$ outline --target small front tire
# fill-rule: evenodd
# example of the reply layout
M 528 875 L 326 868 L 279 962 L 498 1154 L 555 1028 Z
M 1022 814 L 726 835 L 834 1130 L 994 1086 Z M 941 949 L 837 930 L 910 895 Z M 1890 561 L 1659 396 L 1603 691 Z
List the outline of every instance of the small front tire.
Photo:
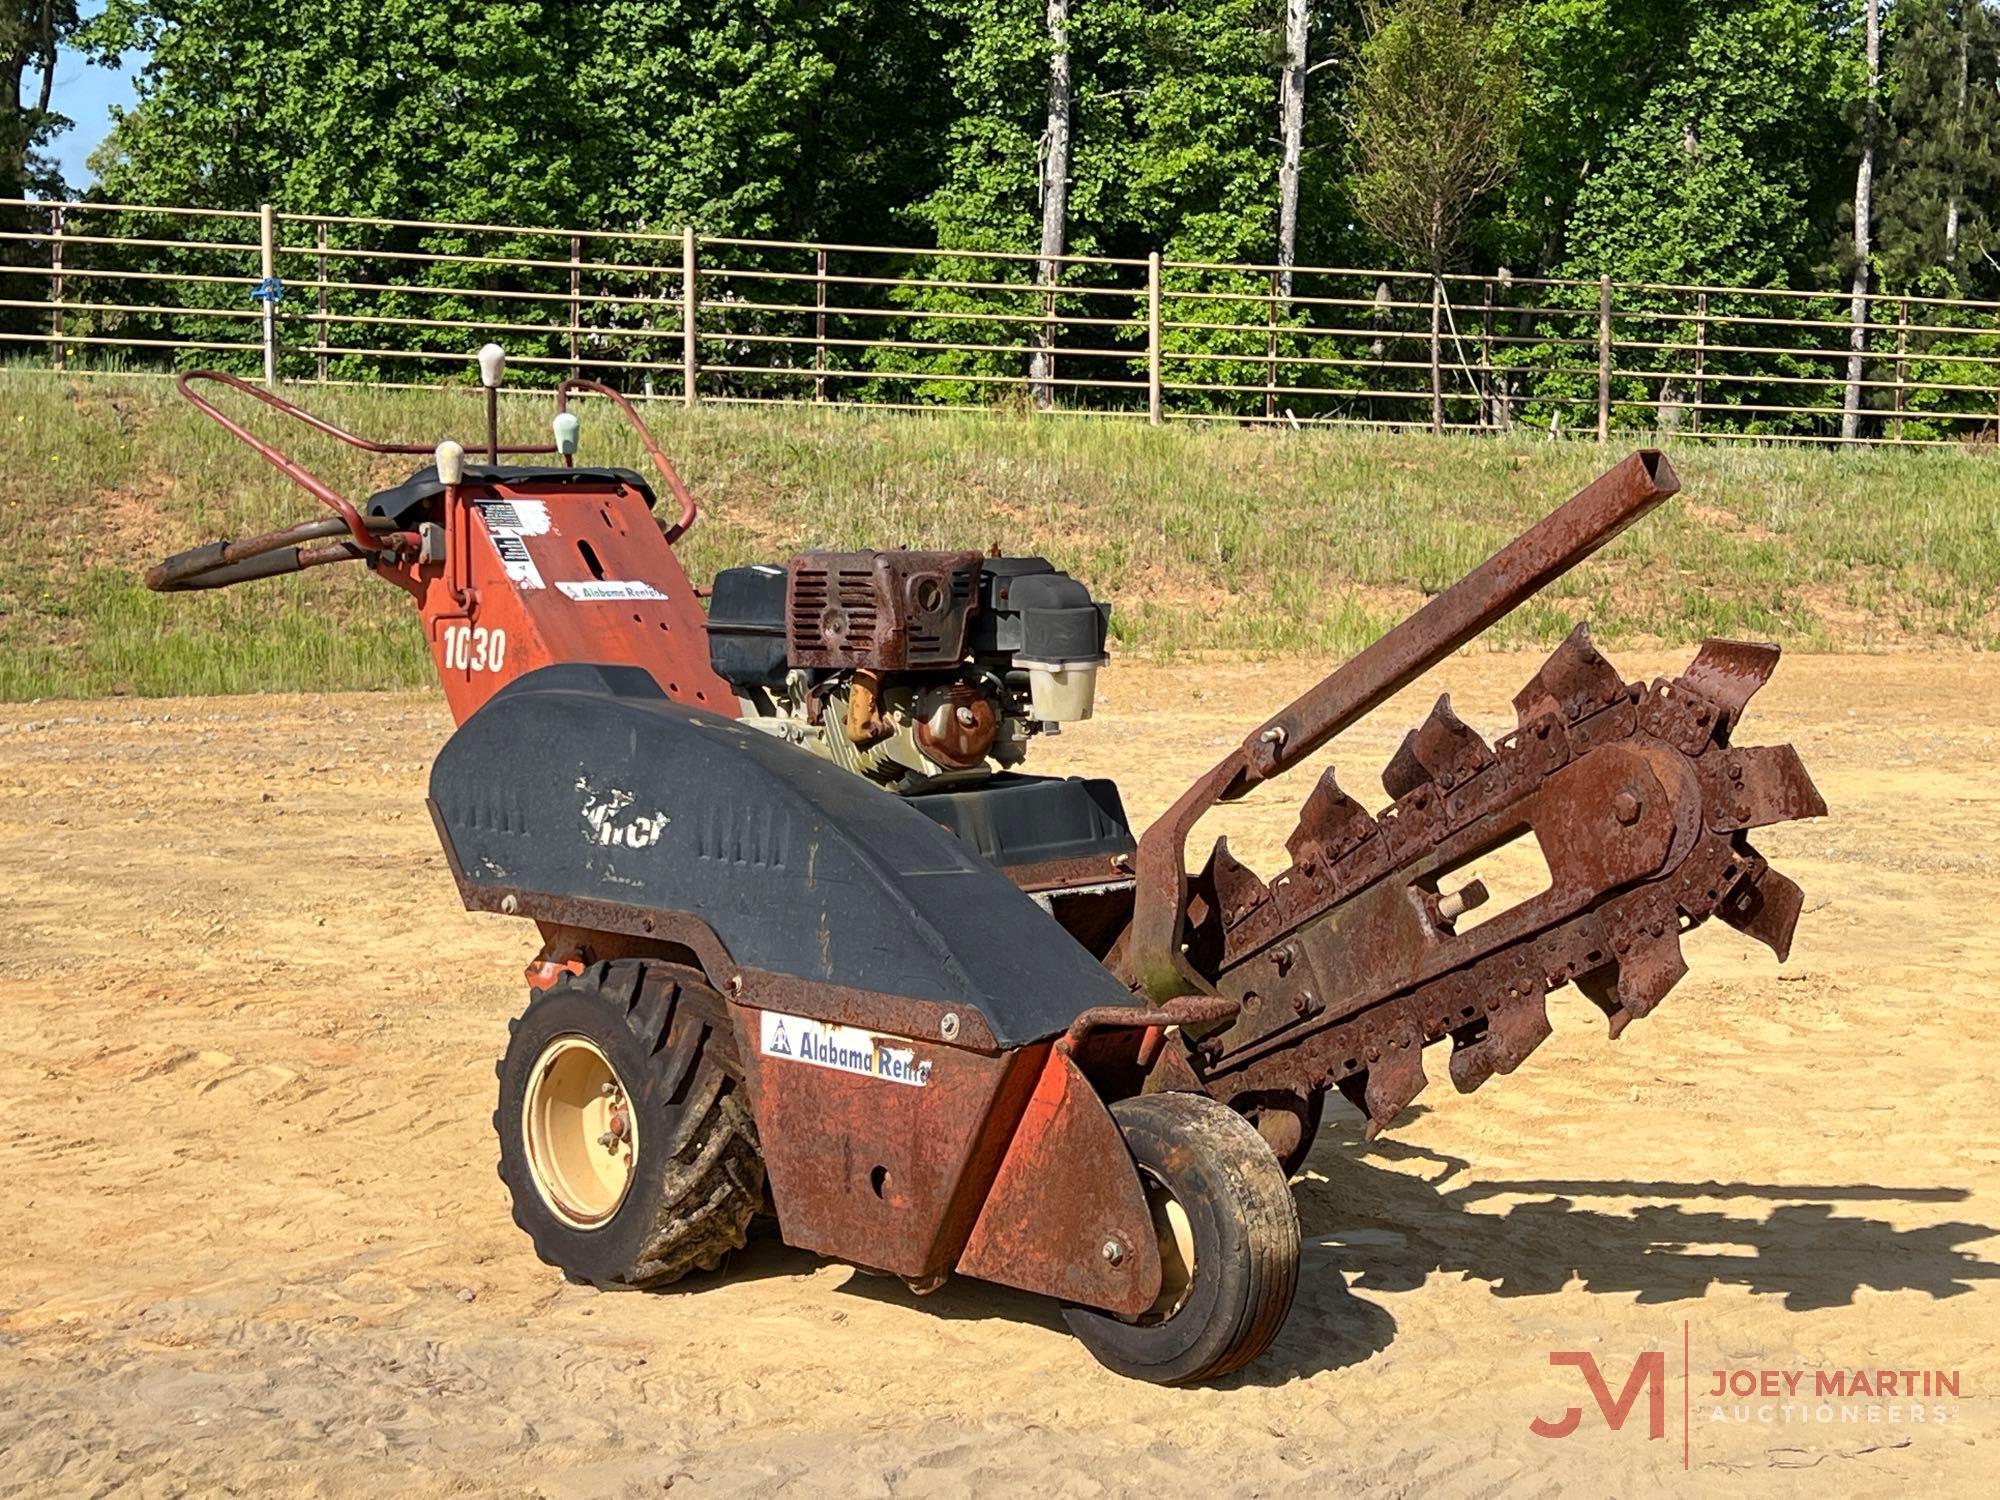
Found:
M 1084 1307 L 1067 1307 L 1064 1314 L 1069 1327 L 1101 1363 L 1125 1376 L 1165 1384 L 1186 1384 L 1212 1379 L 1240 1369 L 1265 1351 L 1283 1326 L 1296 1289 L 1300 1253 L 1300 1228 L 1288 1183 L 1268 1144 L 1253 1125 L 1228 1107 L 1199 1094 L 1164 1092 L 1122 1100 L 1111 1106 L 1147 1191 L 1160 1241 L 1163 1281 L 1160 1298 L 1148 1312 L 1129 1320 Z

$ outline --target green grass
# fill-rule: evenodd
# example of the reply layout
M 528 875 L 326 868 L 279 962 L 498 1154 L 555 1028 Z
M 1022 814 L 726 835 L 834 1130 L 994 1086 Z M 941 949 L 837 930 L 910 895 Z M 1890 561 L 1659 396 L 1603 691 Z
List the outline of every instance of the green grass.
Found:
M 1043 552 L 1115 603 L 1114 630 L 1123 648 L 1153 651 L 1352 652 L 1583 484 L 1617 454 L 1587 443 L 1133 424 L 954 412 L 922 416 L 800 409 L 682 409 L 660 404 L 649 415 L 706 509 L 682 554 L 697 580 L 728 562 L 782 558 L 803 547 L 972 546 Z M 209 538 L 255 532 L 313 513 L 314 502 L 155 380 L 1 372 L 0 698 L 407 686 L 430 679 L 408 603 L 357 568 L 338 568 L 209 595 L 151 596 L 137 580 L 147 562 Z M 1681 443 L 1673 449 L 1684 492 L 1487 636 L 1497 646 L 1550 645 L 1582 617 L 1605 645 L 1687 642 L 1711 634 L 1749 635 L 1804 649 L 1993 648 L 2000 640 L 2000 463 L 1989 450 L 1844 452 Z M 479 404 L 469 392 L 308 391 L 300 399 L 354 431 L 426 441 L 477 431 Z M 307 434 L 291 451 L 327 479 L 355 495 L 403 477 L 412 461 L 374 459 Z M 643 467 L 637 448 L 606 415 L 585 409 L 585 457 Z M 523 395 L 505 403 L 507 429 L 525 440 L 545 432 L 548 398 Z

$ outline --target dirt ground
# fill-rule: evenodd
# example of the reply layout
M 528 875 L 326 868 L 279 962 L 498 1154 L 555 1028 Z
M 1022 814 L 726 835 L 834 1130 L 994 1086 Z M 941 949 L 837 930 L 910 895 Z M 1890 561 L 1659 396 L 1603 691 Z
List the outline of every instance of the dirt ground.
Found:
M 1790 965 L 1715 923 L 1688 940 L 1692 977 L 1615 1046 L 1580 996 L 1554 997 L 1555 1037 L 1518 1073 L 1465 1098 L 1437 1080 L 1389 1139 L 1364 1148 L 1351 1113 L 1332 1118 L 1298 1187 L 1307 1259 L 1296 1310 L 1271 1355 L 1217 1388 L 1164 1392 L 1101 1371 L 1040 1300 L 967 1281 L 925 1297 L 763 1241 L 724 1270 L 658 1295 L 607 1295 L 561 1283 L 510 1225 L 490 1134 L 492 1069 L 532 943 L 526 925 L 460 911 L 421 803 L 426 768 L 449 723 L 432 695 L 67 703 L 0 707 L 0 1492 L 28 1494 L 395 1493 L 423 1495 L 1361 1493 L 1400 1495 L 1991 1493 L 2000 1423 L 2000 1164 L 1993 1009 L 2000 964 L 1992 895 L 2000 869 L 2000 658 L 1791 658 L 1739 737 L 1797 742 L 1835 815 L 1765 833 L 1759 843 L 1809 894 Z M 1030 768 L 1116 774 L 1142 823 L 1313 668 L 1291 663 L 1114 667 L 1096 720 L 1043 748 Z M 1433 676 L 1474 724 L 1497 733 L 1530 659 L 1472 655 Z M 1644 1353 L 1660 1351 L 1662 1437 L 1651 1437 L 1649 1386 L 1616 1432 L 1559 1351 L 1590 1353 L 1615 1397 Z M 1360 789 L 1427 704 L 1416 690 L 1338 744 L 1345 783 Z M 1811 1401 L 1821 1373 L 1946 1371 L 1958 1393 Z M 1238 846 L 1274 849 L 1309 781 L 1293 777 L 1231 815 Z M 1804 1384 L 1799 1397 L 1705 1400 L 1718 1370 Z M 1679 664 L 1645 655 L 1620 661 L 1630 677 Z M 1580 1409 L 1569 1438 L 1529 1430 Z

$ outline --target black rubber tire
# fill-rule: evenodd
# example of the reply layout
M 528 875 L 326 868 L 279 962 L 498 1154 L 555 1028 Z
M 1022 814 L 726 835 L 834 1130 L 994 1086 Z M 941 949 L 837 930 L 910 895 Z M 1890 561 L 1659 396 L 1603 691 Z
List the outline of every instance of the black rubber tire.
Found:
M 1163 1092 L 1122 1100 L 1111 1107 L 1139 1169 L 1169 1190 L 1188 1216 L 1196 1262 L 1185 1296 L 1168 1316 L 1128 1320 L 1077 1305 L 1063 1310 L 1068 1326 L 1100 1362 L 1123 1376 L 1163 1384 L 1187 1384 L 1216 1378 L 1241 1368 L 1265 1352 L 1284 1324 L 1297 1288 L 1301 1234 L 1292 1193 L 1272 1151 L 1255 1127 L 1233 1110 L 1203 1095 Z
M 510 1045 L 498 1066 L 499 1100 L 493 1123 L 500 1142 L 499 1173 L 512 1196 L 514 1222 L 528 1235 L 537 1255 L 572 1280 L 609 1288 L 657 1287 L 695 1270 L 713 1270 L 726 1254 L 745 1245 L 748 1224 L 763 1205 L 764 1168 L 753 1118 L 742 1084 L 725 1003 L 694 970 L 662 962 L 625 960 L 601 963 L 561 980 L 533 999 L 523 1015 L 510 1022 Z M 534 1065 L 550 1042 L 564 1035 L 581 1035 L 599 1047 L 624 1084 L 638 1125 L 638 1155 L 627 1197 L 603 1224 L 581 1229 L 559 1218 L 545 1202 L 530 1173 L 522 1125 L 523 1103 Z

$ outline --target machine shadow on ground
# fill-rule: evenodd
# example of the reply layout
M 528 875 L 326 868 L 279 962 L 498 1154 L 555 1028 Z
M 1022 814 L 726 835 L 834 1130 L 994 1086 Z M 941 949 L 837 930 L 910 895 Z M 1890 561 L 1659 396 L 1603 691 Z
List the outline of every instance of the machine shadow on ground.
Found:
M 1448 1185 L 1472 1164 L 1388 1137 L 1364 1144 L 1359 1116 L 1335 1103 L 1296 1190 L 1304 1244 L 1297 1300 L 1285 1330 L 1265 1359 L 1223 1384 L 1272 1385 L 1358 1364 L 1389 1347 L 1397 1330 L 1392 1309 L 1360 1293 L 1411 1293 L 1439 1274 L 1485 1282 L 1496 1297 L 1552 1296 L 1577 1281 L 1591 1294 L 1634 1296 L 1641 1305 L 1701 1299 L 1714 1285 L 1735 1285 L 1776 1297 L 1793 1313 L 1851 1305 L 1861 1288 L 1953 1297 L 2000 1278 L 2000 1261 L 1981 1259 L 1970 1247 L 2000 1235 L 2000 1229 L 1963 1220 L 1902 1228 L 1853 1209 L 1865 1203 L 1960 1203 L 1971 1197 L 1966 1188 L 1659 1180 L 1508 1179 Z M 854 1269 L 839 1288 L 840 1293 L 953 1321 L 997 1319 L 1063 1332 L 1061 1306 L 1049 1299 L 962 1277 L 920 1296 L 897 1277 Z M 771 1220 L 759 1220 L 748 1244 L 720 1271 L 686 1277 L 663 1294 L 695 1293 L 716 1282 L 805 1276 L 827 1262 L 780 1243 Z M 1761 1216 L 1708 1207 L 1720 1201 L 1770 1206 Z M 1495 1211 L 1483 1205 L 1511 1198 L 1528 1198 Z M 1426 1174 L 1403 1169 L 1422 1162 L 1435 1168 Z
M 1714 1285 L 1740 1285 L 1757 1294 L 1781 1296 L 1788 1312 L 1851 1305 L 1860 1289 L 1923 1292 L 1937 1299 L 1970 1292 L 1976 1282 L 2000 1280 L 2000 1262 L 1982 1259 L 1968 1247 L 2000 1234 L 2000 1229 L 1964 1220 L 1903 1228 L 1852 1208 L 1865 1203 L 1959 1203 L 1971 1196 L 1964 1187 L 1639 1180 L 1504 1179 L 1446 1186 L 1470 1164 L 1387 1138 L 1363 1145 L 1359 1118 L 1329 1118 L 1304 1175 L 1295 1185 L 1305 1238 L 1351 1276 L 1357 1291 L 1413 1291 L 1434 1273 L 1454 1274 L 1488 1283 L 1496 1297 L 1551 1295 L 1575 1281 L 1594 1294 L 1632 1294 L 1645 1305 L 1700 1298 Z M 1435 1163 L 1437 1170 L 1424 1176 L 1381 1163 Z M 1712 1205 L 1732 1201 L 1752 1206 L 1750 1213 L 1733 1213 Z M 1492 1210 L 1482 1205 L 1513 1197 L 1530 1199 Z

